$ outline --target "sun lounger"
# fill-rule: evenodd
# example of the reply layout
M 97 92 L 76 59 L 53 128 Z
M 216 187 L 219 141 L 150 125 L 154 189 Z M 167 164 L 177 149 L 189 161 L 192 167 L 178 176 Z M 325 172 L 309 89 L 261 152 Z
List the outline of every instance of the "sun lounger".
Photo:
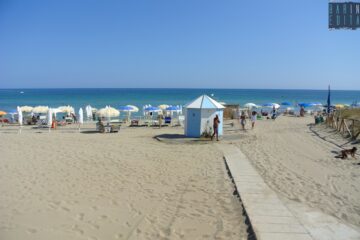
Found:
M 3 123 L 9 123 L 9 120 L 5 118 L 6 119 L 0 119 L 0 122 Z
M 65 120 L 66 123 L 69 124 L 73 123 L 73 118 L 69 117 L 66 117 Z

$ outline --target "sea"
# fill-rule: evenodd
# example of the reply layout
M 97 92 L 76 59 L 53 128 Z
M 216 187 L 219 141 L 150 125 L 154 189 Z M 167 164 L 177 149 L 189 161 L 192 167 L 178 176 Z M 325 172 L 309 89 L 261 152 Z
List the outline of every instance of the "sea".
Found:
M 157 106 L 161 104 L 174 105 L 185 105 L 201 95 L 206 94 L 218 101 L 228 104 L 240 104 L 240 106 L 250 102 L 260 105 L 266 103 L 272 102 L 273 103 L 290 102 L 295 105 L 301 102 L 320 102 L 326 105 L 328 93 L 328 89 L 320 90 L 307 90 L 263 89 L 173 89 L 155 88 L 151 89 L 127 88 L 85 88 L 87 89 L 72 88 L 58 89 L 0 89 L 0 110 L 9 112 L 15 110 L 17 106 L 21 106 L 25 105 L 34 106 L 43 105 L 51 107 L 57 107 L 65 105 L 71 105 L 76 109 L 90 105 L 97 108 L 101 108 L 108 105 L 117 108 L 124 105 L 134 105 L 141 109 L 145 105 Z M 331 104 L 351 104 L 354 102 L 360 102 L 360 90 L 331 90 Z

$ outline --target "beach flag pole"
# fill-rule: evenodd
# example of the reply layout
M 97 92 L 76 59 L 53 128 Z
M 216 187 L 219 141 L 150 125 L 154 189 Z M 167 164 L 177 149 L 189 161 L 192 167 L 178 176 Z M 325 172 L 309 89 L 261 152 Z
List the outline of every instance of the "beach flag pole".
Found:
M 328 87 L 328 91 L 327 106 L 327 110 L 328 116 L 330 113 L 330 109 L 331 101 L 330 97 L 331 99 L 330 88 L 330 84 Z

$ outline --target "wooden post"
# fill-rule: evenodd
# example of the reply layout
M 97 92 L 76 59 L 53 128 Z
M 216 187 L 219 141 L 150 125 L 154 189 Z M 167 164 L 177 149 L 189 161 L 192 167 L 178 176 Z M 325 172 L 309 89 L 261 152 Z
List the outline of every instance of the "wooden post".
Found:
M 355 135 L 355 121 L 356 120 L 352 119 L 352 137 L 356 136 Z

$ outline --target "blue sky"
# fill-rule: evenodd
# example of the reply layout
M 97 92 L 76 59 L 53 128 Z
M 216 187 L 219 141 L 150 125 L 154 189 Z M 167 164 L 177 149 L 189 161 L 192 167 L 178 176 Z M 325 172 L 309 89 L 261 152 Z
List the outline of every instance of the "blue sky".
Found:
M 360 31 L 341 30 L 329 31 L 327 27 L 328 21 L 328 0 L 260 0 L 256 1 L 248 0 L 124 0 L 120 1 L 68 0 L 55 1 L 42 0 L 0 0 L 0 88 L 75 87 L 173 87 L 196 88 L 281 88 L 326 89 L 329 83 L 333 89 L 360 89 Z

